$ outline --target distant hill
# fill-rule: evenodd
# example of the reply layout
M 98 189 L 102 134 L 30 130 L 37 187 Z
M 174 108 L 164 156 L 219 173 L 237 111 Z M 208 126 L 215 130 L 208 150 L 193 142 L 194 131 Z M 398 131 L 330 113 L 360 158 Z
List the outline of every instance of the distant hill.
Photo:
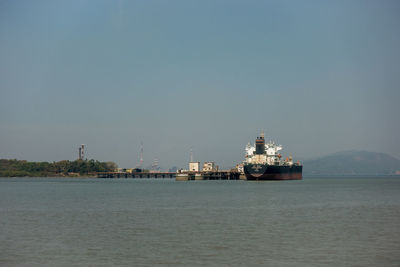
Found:
M 385 175 L 400 174 L 400 160 L 390 155 L 383 153 L 360 151 L 345 151 L 336 153 L 316 159 L 303 161 L 303 174 L 306 175 Z

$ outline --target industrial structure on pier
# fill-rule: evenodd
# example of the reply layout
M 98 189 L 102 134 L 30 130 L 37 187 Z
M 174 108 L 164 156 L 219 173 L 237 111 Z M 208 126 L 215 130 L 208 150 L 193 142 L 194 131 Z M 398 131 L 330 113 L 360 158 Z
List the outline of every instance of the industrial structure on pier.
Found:
M 84 160 L 85 158 L 84 159 L 85 153 L 85 146 L 86 145 L 82 144 L 79 146 L 78 159 L 80 160 Z

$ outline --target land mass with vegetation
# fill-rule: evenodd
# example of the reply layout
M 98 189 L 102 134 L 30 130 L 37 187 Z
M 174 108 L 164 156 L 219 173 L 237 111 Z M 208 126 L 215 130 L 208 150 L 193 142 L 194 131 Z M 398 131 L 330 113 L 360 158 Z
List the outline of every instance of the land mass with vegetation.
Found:
M 30 162 L 25 160 L 7 159 L 0 159 L 0 177 L 35 177 L 78 176 L 92 176 L 99 172 L 108 172 L 113 171 L 118 168 L 115 162 L 100 162 L 96 160 L 77 160 L 73 161 L 65 160 L 51 163 L 47 162 Z

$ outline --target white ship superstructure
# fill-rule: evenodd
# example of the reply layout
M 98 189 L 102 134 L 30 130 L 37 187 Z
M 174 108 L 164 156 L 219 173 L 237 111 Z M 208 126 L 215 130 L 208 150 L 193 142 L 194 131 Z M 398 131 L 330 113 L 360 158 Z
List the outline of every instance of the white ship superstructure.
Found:
M 282 146 L 272 141 L 266 143 L 261 142 L 258 144 L 251 145 L 250 142 L 246 145 L 245 152 L 246 154 L 244 163 L 251 164 L 257 164 L 278 165 L 293 165 L 293 161 L 291 156 L 283 162 L 280 161 L 281 156 L 282 155 L 278 152 L 282 150 Z M 264 140 L 264 133 L 262 132 L 258 140 Z M 264 148 L 259 148 L 257 152 L 257 146 L 264 146 Z

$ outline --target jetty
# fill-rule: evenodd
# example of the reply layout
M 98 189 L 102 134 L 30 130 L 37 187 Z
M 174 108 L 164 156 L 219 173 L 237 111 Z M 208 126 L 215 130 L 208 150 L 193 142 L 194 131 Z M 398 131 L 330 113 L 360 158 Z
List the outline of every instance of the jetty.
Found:
M 157 170 L 144 170 L 139 168 L 129 169 L 118 169 L 114 172 L 99 172 L 97 175 L 98 178 L 139 178 L 137 179 L 148 178 L 162 179 L 167 178 L 171 179 L 175 178 L 177 182 L 178 181 L 212 180 L 244 180 L 246 179 L 243 173 L 240 168 L 233 168 L 229 170 L 219 170 L 219 167 L 213 162 L 204 162 L 202 170 L 200 167 L 200 162 L 195 162 L 191 159 L 189 163 L 189 169 L 185 170 L 181 169 L 176 172 L 161 172 Z
M 176 176 L 176 180 L 179 181 L 201 180 L 237 180 L 241 179 L 241 176 L 239 172 L 235 171 L 215 171 L 211 172 L 189 172 L 177 173 Z
M 229 170 L 227 171 L 209 171 L 189 172 L 191 171 L 183 172 L 139 172 L 135 173 L 121 172 L 101 172 L 97 173 L 97 178 L 107 178 L 111 179 L 116 178 L 121 178 L 150 179 L 150 178 L 157 179 L 176 179 L 176 181 L 181 181 L 204 180 L 241 180 L 245 179 L 243 175 L 236 171 Z
M 131 173 L 127 172 L 100 172 L 96 174 L 98 178 L 149 178 L 161 178 L 159 179 L 168 178 L 175 178 L 177 173 L 173 172 L 135 172 Z

